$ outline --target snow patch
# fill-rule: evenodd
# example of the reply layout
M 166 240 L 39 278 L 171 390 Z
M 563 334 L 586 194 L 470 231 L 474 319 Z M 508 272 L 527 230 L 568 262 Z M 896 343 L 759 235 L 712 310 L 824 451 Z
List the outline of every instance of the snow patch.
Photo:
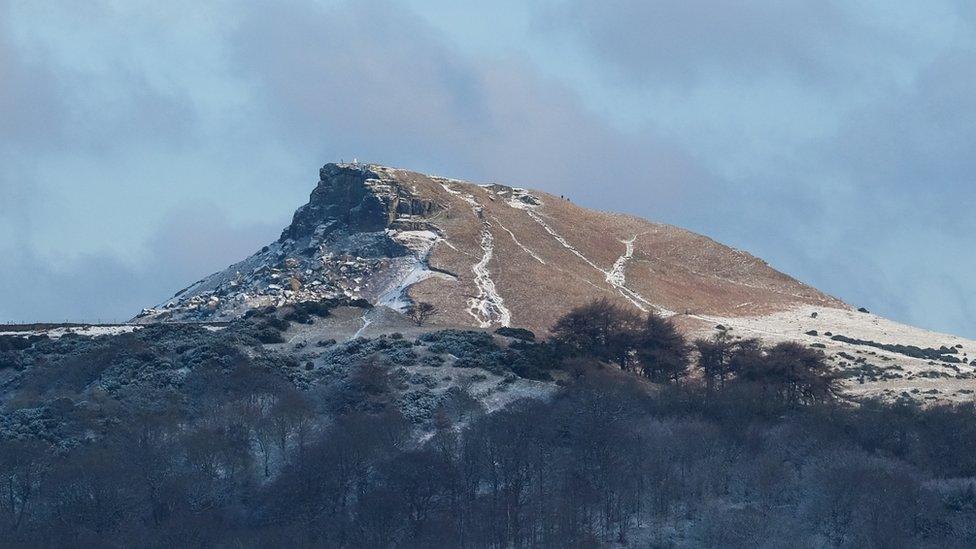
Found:
M 494 194 L 500 197 L 511 207 L 515 209 L 526 210 L 537 208 L 543 204 L 539 198 L 533 195 L 523 188 L 513 187 L 509 187 L 502 185 L 482 185 L 487 189 L 489 193 Z
M 142 326 L 136 325 L 89 325 L 87 326 L 64 326 L 46 329 L 29 330 L 21 331 L 0 331 L 0 336 L 21 336 L 25 337 L 35 335 L 44 335 L 52 339 L 58 339 L 66 335 L 71 334 L 90 337 L 107 336 L 113 336 L 126 333 L 130 333 L 142 328 Z
M 637 237 L 635 236 L 627 240 L 620 241 L 625 244 L 625 253 L 618 258 L 610 270 L 606 274 L 606 279 L 609 284 L 616 286 L 622 286 L 626 283 L 626 278 L 624 270 L 626 263 L 632 258 L 634 250 L 634 243 Z
M 376 305 L 390 308 L 402 313 L 406 312 L 411 304 L 407 292 L 409 287 L 428 278 L 435 277 L 454 279 L 450 275 L 430 270 L 428 263 L 428 258 L 435 245 L 443 240 L 439 235 L 432 231 L 426 230 L 416 230 L 414 231 L 396 231 L 391 234 L 392 238 L 415 253 L 413 257 L 408 258 L 405 265 L 401 266 L 390 284 L 379 296 L 376 300 Z
M 351 337 L 350 339 L 355 339 L 359 337 L 366 329 L 372 322 L 370 315 L 372 309 L 368 310 L 362 315 L 361 320 L 363 324 Z
M 647 312 L 645 305 L 653 307 L 645 298 L 636 292 L 626 287 L 626 278 L 625 271 L 626 263 L 632 258 L 634 250 L 635 235 L 629 239 L 620 241 L 625 245 L 625 252 L 615 262 L 609 271 L 604 271 L 606 282 L 618 290 L 621 295 L 629 301 L 637 308 L 643 312 Z
M 483 253 L 481 260 L 472 266 L 472 270 L 475 276 L 475 283 L 478 290 L 478 295 L 468 300 L 469 312 L 479 323 L 480 327 L 487 328 L 495 321 L 499 322 L 502 326 L 508 326 L 511 321 L 511 312 L 505 307 L 503 298 L 499 295 L 490 274 L 488 267 L 493 255 L 494 241 L 487 222 L 483 221 L 483 228 L 481 236 L 481 246 Z
M 902 324 L 871 314 L 844 308 L 805 305 L 765 315 L 737 317 L 733 316 L 687 315 L 704 321 L 700 334 L 705 336 L 715 332 L 711 327 L 720 324 L 737 337 L 754 337 L 773 343 L 792 341 L 809 345 L 818 344 L 837 366 L 842 362 L 851 362 L 842 352 L 884 369 L 897 365 L 898 378 L 863 382 L 857 382 L 853 379 L 846 383 L 846 391 L 852 394 L 896 398 L 904 393 L 913 394 L 924 388 L 937 389 L 940 393 L 937 400 L 971 400 L 969 391 L 976 389 L 976 366 L 969 364 L 976 349 L 976 341 L 956 336 L 938 333 Z M 957 356 L 963 363 L 947 365 L 875 347 L 869 347 L 833 340 L 827 333 L 892 345 L 912 345 L 922 348 L 959 347 Z M 929 378 L 919 374 L 935 371 L 948 375 Z M 856 367 L 856 362 L 845 367 Z

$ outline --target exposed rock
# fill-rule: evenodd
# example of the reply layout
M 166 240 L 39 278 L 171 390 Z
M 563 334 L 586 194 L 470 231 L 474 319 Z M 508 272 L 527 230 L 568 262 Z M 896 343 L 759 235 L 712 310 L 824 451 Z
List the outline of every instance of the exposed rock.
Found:
M 327 164 L 320 171 L 320 181 L 311 194 L 309 202 L 297 210 L 290 225 L 282 233 L 279 242 L 314 237 L 320 239 L 340 230 L 365 233 L 377 232 L 389 228 L 409 230 L 427 230 L 432 227 L 424 220 L 438 208 L 433 201 L 416 197 L 395 180 L 384 177 L 366 166 Z
M 307 204 L 299 208 L 277 242 L 263 248 L 257 254 L 178 293 L 168 302 L 144 311 L 136 318 L 136 322 L 204 320 L 230 320 L 253 308 L 341 298 L 376 300 L 401 274 L 423 260 L 436 236 L 436 228 L 428 220 L 439 208 L 434 201 L 418 197 L 394 179 L 363 166 L 328 164 L 320 170 L 320 179 Z M 419 246 L 410 233 L 425 234 Z

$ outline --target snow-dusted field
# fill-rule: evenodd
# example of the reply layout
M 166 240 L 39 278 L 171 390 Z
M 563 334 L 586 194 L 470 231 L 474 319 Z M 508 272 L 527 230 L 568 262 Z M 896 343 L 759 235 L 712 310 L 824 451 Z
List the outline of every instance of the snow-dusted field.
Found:
M 948 400 L 960 401 L 973 400 L 976 389 L 976 366 L 970 364 L 976 357 L 976 341 L 901 324 L 876 315 L 849 309 L 809 306 L 802 306 L 787 311 L 752 317 L 726 317 L 702 315 L 691 315 L 707 324 L 698 335 L 714 334 L 716 325 L 726 326 L 733 337 L 755 337 L 769 342 L 794 341 L 822 347 L 833 363 L 842 370 L 857 369 L 866 364 L 884 370 L 889 378 L 875 381 L 854 376 L 847 381 L 847 389 L 851 394 L 897 398 L 904 393 L 916 399 L 933 401 Z M 956 357 L 963 362 L 952 364 L 915 357 L 871 346 L 836 341 L 830 337 L 838 335 L 888 345 L 901 345 L 937 349 L 944 347 L 957 349 Z
M 134 331 L 142 328 L 142 326 L 127 324 L 121 325 L 95 325 L 77 326 L 57 327 L 46 329 L 41 329 L 22 331 L 0 331 L 0 335 L 9 336 L 16 336 L 45 335 L 53 339 L 57 339 L 68 334 L 74 334 L 84 336 L 94 337 L 108 335 L 117 335 Z

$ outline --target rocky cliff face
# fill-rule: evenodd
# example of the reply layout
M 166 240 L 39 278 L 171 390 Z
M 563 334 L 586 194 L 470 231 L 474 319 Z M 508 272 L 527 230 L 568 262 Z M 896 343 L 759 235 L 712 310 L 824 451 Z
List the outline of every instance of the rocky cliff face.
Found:
M 290 225 L 283 230 L 281 237 L 252 256 L 183 290 L 161 305 L 143 311 L 135 318 L 136 322 L 177 321 L 218 321 L 231 319 L 257 307 L 327 299 L 346 298 L 383 302 L 403 310 L 408 303 L 400 301 L 398 281 L 409 273 L 423 270 L 427 255 L 438 238 L 429 220 L 439 208 L 434 201 L 418 197 L 386 174 L 361 165 L 326 164 L 320 171 L 320 180 L 310 196 L 309 202 L 297 210 Z M 413 283 L 421 278 L 414 272 Z
M 427 230 L 431 228 L 427 220 L 436 210 L 436 204 L 432 201 L 415 196 L 396 181 L 386 178 L 364 166 L 327 164 L 320 171 L 320 181 L 311 194 L 309 203 L 297 209 L 291 224 L 283 232 L 278 242 L 308 238 L 325 238 L 337 231 L 369 233 L 387 229 L 414 230 Z

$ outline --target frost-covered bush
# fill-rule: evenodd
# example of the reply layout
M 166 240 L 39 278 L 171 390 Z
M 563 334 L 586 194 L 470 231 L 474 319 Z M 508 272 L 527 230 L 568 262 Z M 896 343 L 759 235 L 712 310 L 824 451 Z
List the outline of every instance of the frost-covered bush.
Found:
M 532 331 L 522 328 L 514 328 L 512 327 L 504 326 L 495 330 L 495 333 L 499 335 L 525 341 L 535 341 L 536 337 Z
M 437 382 L 432 376 L 424 374 L 419 373 L 415 373 L 410 375 L 408 379 L 411 384 L 417 385 L 421 385 L 429 389 L 437 388 Z
M 457 330 L 445 330 L 423 334 L 418 340 L 427 344 L 430 352 L 435 354 L 450 355 L 456 358 L 453 365 L 462 368 L 481 368 L 499 375 L 511 372 L 528 379 L 549 380 L 548 370 L 557 368 L 559 363 L 559 353 L 548 344 L 523 341 L 516 341 L 506 348 L 499 347 L 490 334 L 482 332 Z
M 483 332 L 456 330 L 444 330 L 421 335 L 420 340 L 427 343 L 429 352 L 440 354 L 446 354 L 455 357 L 454 366 L 462 368 L 481 368 L 494 372 L 504 371 L 504 352 L 495 344 L 491 335 Z
M 14 351 L 9 351 L 5 352 L 0 352 L 0 370 L 9 369 L 23 369 L 23 364 L 21 360 L 21 353 Z
M 31 335 L 27 336 L 11 335 L 0 335 L 0 352 L 7 351 L 18 351 L 30 348 L 34 344 L 39 342 L 48 340 L 47 335 Z
M 291 306 L 291 310 L 284 314 L 283 318 L 289 321 L 306 324 L 311 324 L 313 321 L 313 317 L 326 318 L 331 314 L 331 309 L 336 306 L 336 302 L 327 300 L 321 301 L 310 301 L 297 303 Z
M 361 362 L 374 355 L 379 355 L 388 363 L 400 366 L 406 366 L 415 364 L 418 357 L 411 342 L 403 340 L 395 340 L 387 338 L 368 339 L 364 338 L 359 338 L 339 344 L 327 350 L 322 359 L 329 365 L 343 367 Z
M 404 416 L 413 423 L 417 424 L 429 421 L 433 416 L 434 411 L 438 408 L 442 401 L 442 397 L 433 393 L 426 389 L 420 389 L 404 393 L 396 402 L 398 408 Z

